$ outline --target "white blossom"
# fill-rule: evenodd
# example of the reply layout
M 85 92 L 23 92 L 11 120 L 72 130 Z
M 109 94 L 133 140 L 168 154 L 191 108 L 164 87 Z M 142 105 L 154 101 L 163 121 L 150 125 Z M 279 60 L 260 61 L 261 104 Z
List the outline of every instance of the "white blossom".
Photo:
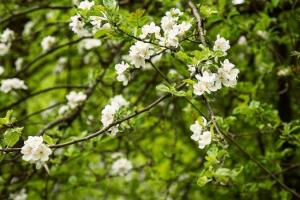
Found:
M 242 46 L 247 45 L 247 41 L 246 37 L 242 35 L 243 36 L 240 36 L 237 43 Z
M 235 66 L 234 64 L 230 63 L 228 59 L 225 59 L 223 63 L 221 63 L 222 66 L 223 67 L 218 69 L 218 76 L 223 85 L 227 87 L 232 87 L 236 85 L 237 81 L 237 79 L 239 71 L 238 69 L 234 68 Z
M 23 154 L 22 159 L 29 162 L 34 163 L 43 163 L 49 160 L 49 156 L 52 152 L 50 148 L 46 146 L 43 142 L 43 137 L 41 136 L 29 136 L 27 140 L 24 142 L 24 146 L 21 149 L 21 153 Z
M 76 108 L 79 104 L 85 101 L 87 97 L 87 95 L 82 92 L 78 92 L 78 93 L 74 91 L 72 91 L 67 95 L 66 96 L 66 97 L 68 101 L 68 106 L 72 109 Z
M 149 34 L 154 34 L 156 38 L 159 38 L 160 36 L 160 27 L 155 25 L 155 23 L 154 22 L 150 22 L 152 23 L 143 26 L 142 29 L 142 34 L 140 36 L 141 39 L 145 39 Z
M 117 74 L 117 79 L 119 82 L 123 82 L 123 84 L 124 86 L 128 84 L 128 79 L 125 74 L 126 70 L 130 67 L 128 63 L 126 63 L 123 61 L 120 63 L 115 65 L 115 69 Z
M 9 195 L 9 199 L 12 200 L 26 200 L 28 195 L 27 194 L 25 189 L 23 187 L 23 189 L 16 193 L 13 193 Z
M 14 38 L 15 36 L 15 32 L 11 30 L 8 28 L 6 28 L 0 36 L 0 39 L 1 43 L 7 43 L 11 42 Z
M 3 66 L 0 66 L 0 77 L 4 72 L 5 71 Z
M 90 1 L 86 0 L 81 2 L 80 3 L 78 7 L 80 9 L 86 10 L 90 10 L 94 5 L 94 1 Z
M 135 44 L 130 47 L 129 55 L 131 59 L 131 63 L 137 68 L 144 67 L 145 65 L 145 60 L 150 58 L 151 53 L 150 52 L 151 45 L 150 44 L 139 41 L 138 40 Z
M 217 38 L 214 44 L 213 49 L 215 51 L 221 51 L 225 53 L 226 53 L 229 48 L 230 50 L 230 46 L 229 41 L 219 35 L 217 35 Z
M 35 25 L 33 21 L 31 21 L 27 22 L 24 26 L 24 29 L 22 33 L 24 36 L 30 35 L 34 26 Z
M 210 144 L 211 142 L 211 132 L 209 131 L 204 131 L 200 137 L 199 141 L 198 139 L 199 147 L 201 149 L 203 149 L 205 146 Z
M 216 91 L 221 88 L 221 83 L 217 75 L 217 74 L 206 71 L 204 71 L 202 76 L 199 74 L 195 75 L 198 81 L 198 83 L 194 84 L 194 93 L 197 95 L 201 95 L 205 92 L 207 92 L 209 94 L 212 92 Z
M 177 19 L 171 16 L 164 16 L 161 20 L 161 26 L 164 32 L 168 32 L 172 30 L 174 25 L 176 24 L 177 20 Z
M 110 125 L 114 120 L 114 115 L 117 111 L 117 110 L 114 106 L 110 105 L 106 105 L 102 111 L 101 114 L 102 114 L 101 119 L 101 121 L 104 127 L 106 127 Z
M 16 71 L 20 71 L 22 68 L 23 63 L 24 59 L 22 58 L 18 58 L 15 62 Z
M 125 100 L 123 96 L 122 95 L 118 95 L 114 97 L 113 97 L 110 104 L 106 105 L 102 111 L 101 112 L 101 121 L 104 127 L 106 127 L 110 125 L 114 120 L 114 116 L 118 111 L 121 107 L 124 107 L 129 105 L 129 102 Z
M 27 87 L 24 82 L 24 81 L 17 78 L 12 78 L 10 79 L 6 79 L 1 81 L 1 86 L 0 91 L 5 92 L 3 93 L 7 93 L 14 89 L 22 89 L 26 90 L 27 88 Z
M 197 121 L 193 124 L 190 127 L 190 129 L 193 133 L 191 137 L 191 139 L 197 142 L 198 142 L 199 148 L 202 149 L 207 145 L 209 145 L 211 142 L 211 135 L 210 131 L 203 131 L 206 127 L 207 126 L 207 122 L 205 118 L 203 117 L 202 116 L 202 120 L 201 124 Z
M 100 46 L 101 45 L 101 41 L 98 39 L 86 39 L 82 41 L 83 45 L 83 47 L 87 50 L 89 50 Z
M 49 50 L 50 50 L 50 49 L 54 44 L 56 42 L 56 38 L 52 36 L 48 36 L 44 38 L 43 39 L 41 43 L 41 47 L 42 45 L 43 52 L 45 52 Z
M 125 158 L 121 158 L 117 160 L 112 164 L 111 171 L 111 173 L 114 175 L 123 176 L 127 175 L 132 169 L 133 167 L 131 162 Z
M 71 22 L 69 23 L 69 27 L 70 26 L 72 31 L 77 34 L 81 37 L 85 36 L 89 36 L 90 34 L 84 27 L 85 23 L 84 23 L 82 18 L 79 13 L 71 17 Z

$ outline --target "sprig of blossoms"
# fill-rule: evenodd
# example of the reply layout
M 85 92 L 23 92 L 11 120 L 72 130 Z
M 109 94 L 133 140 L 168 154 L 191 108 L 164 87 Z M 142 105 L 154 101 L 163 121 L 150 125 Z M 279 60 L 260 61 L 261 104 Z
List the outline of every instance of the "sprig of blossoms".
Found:
M 101 114 L 102 114 L 101 119 L 101 121 L 104 127 L 106 127 L 113 123 L 115 115 L 122 107 L 125 107 L 129 105 L 129 102 L 125 100 L 123 96 L 122 95 L 118 95 L 114 97 L 113 97 L 110 104 L 106 105 L 102 111 Z M 112 137 L 113 136 L 115 136 L 118 131 L 118 126 L 115 126 L 110 129 Z
M 15 89 L 24 89 L 24 90 L 28 89 L 23 80 L 21 80 L 17 78 L 12 78 L 10 79 L 6 79 L 1 81 L 1 85 L 0 90 L 1 91 L 5 93 L 7 93 Z
M 234 87 L 237 83 L 237 79 L 239 72 L 239 70 L 235 68 L 235 65 L 231 63 L 227 58 L 222 62 L 219 63 L 216 56 L 214 60 L 210 60 L 206 62 L 203 68 L 213 66 L 217 68 L 216 72 L 212 72 L 208 69 L 203 69 L 201 73 L 196 74 L 195 77 L 198 81 L 193 86 L 193 93 L 199 96 L 205 93 L 209 94 L 218 90 L 222 88 L 222 85 L 226 87 Z M 217 34 L 217 38 L 214 44 L 213 50 L 217 53 L 218 52 L 223 53 L 218 57 L 227 56 L 227 51 L 230 47 L 229 41 Z M 195 66 L 189 66 L 189 70 L 193 73 L 197 72 Z M 217 66 L 221 65 L 221 67 Z
M 15 37 L 15 35 L 14 31 L 13 31 L 8 28 L 6 28 L 0 36 L 0 56 L 4 56 L 5 55 L 9 52 L 11 45 L 11 43 Z
M 194 121 L 196 122 L 190 126 L 190 129 L 193 133 L 191 137 L 191 139 L 197 142 L 198 142 L 199 148 L 202 149 L 206 146 L 210 144 L 211 142 L 211 137 L 212 139 L 211 132 L 206 130 L 205 130 L 207 126 L 207 120 L 203 117 L 202 116 L 202 121 L 200 124 L 198 121 Z M 204 130 L 206 131 L 203 131 Z
M 49 158 L 50 154 L 51 156 L 52 150 L 43 143 L 43 137 L 41 136 L 29 136 L 27 140 L 24 142 L 24 146 L 21 149 L 21 153 L 23 154 L 22 159 L 31 163 L 34 163 L 38 165 L 36 166 L 40 166 L 43 165 L 47 160 L 48 162 Z

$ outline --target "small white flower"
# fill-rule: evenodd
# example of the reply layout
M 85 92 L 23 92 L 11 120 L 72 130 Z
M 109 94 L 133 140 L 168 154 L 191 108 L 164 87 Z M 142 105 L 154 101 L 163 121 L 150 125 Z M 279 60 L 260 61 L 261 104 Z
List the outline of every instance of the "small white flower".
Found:
M 237 43 L 242 46 L 247 45 L 247 41 L 246 37 L 242 35 L 243 36 L 240 36 Z
M 110 125 L 112 122 L 113 124 L 114 119 L 114 115 L 117 111 L 116 107 L 115 107 L 111 105 L 106 105 L 102 111 L 101 121 L 104 127 L 106 127 Z
M 211 135 L 210 131 L 204 131 L 202 135 L 200 137 L 199 142 L 198 140 L 199 144 L 199 148 L 202 149 L 207 145 L 209 145 L 211 142 Z
M 139 41 L 138 40 L 135 44 L 130 47 L 129 55 L 131 59 L 131 63 L 137 68 L 144 67 L 145 65 L 145 60 L 150 58 L 151 53 L 150 52 L 151 45 L 150 44 Z
M 202 118 L 202 122 L 200 125 L 198 121 L 197 121 L 193 124 L 190 127 L 190 129 L 193 133 L 191 137 L 191 139 L 197 142 L 198 142 L 199 148 L 202 149 L 207 145 L 209 145 L 211 142 L 211 135 L 210 131 L 206 131 L 202 132 L 206 127 L 207 126 L 207 122 L 205 118 L 203 116 Z
M 78 7 L 80 9 L 86 10 L 90 10 L 94 5 L 94 1 L 90 1 L 86 0 L 81 2 L 80 3 Z
M 131 162 L 125 158 L 121 158 L 117 160 L 112 164 L 111 172 L 113 175 L 124 176 L 128 174 L 132 169 L 133 167 Z
M 123 96 L 122 95 L 118 95 L 111 99 L 111 104 L 106 105 L 102 111 L 101 114 L 102 114 L 101 119 L 101 121 L 104 127 L 106 127 L 110 125 L 114 120 L 114 116 L 118 111 L 121 107 L 128 106 L 129 104 L 129 102 L 125 100 Z M 116 131 L 116 128 L 115 130 L 112 131 Z
M 34 26 L 35 25 L 33 21 L 31 21 L 27 22 L 24 26 L 24 29 L 22 33 L 24 36 L 30 35 Z
M 43 39 L 41 43 L 41 47 L 42 45 L 43 52 L 45 52 L 49 50 L 50 50 L 50 49 L 54 44 L 56 42 L 56 38 L 52 36 L 48 36 L 44 38 Z
M 230 63 L 228 59 L 225 59 L 223 63 L 221 63 L 222 66 L 223 67 L 218 69 L 218 76 L 223 85 L 227 87 L 231 87 L 235 86 L 237 82 L 237 78 L 239 73 L 239 70 L 235 68 L 234 69 L 235 65 L 231 63 Z
M 1 86 L 0 91 L 5 92 L 3 93 L 7 93 L 14 89 L 22 89 L 26 90 L 27 88 L 27 87 L 24 82 L 24 81 L 17 78 L 11 78 L 13 79 L 9 79 L 3 80 L 1 82 Z
M 46 146 L 43 142 L 43 137 L 41 136 L 29 136 L 27 140 L 24 142 L 24 146 L 21 148 L 21 152 L 23 155 L 22 159 L 29 162 L 38 164 L 43 163 L 49 160 L 49 157 L 52 152 L 50 148 Z
M 14 38 L 15 36 L 15 32 L 11 30 L 8 28 L 6 28 L 0 36 L 0 41 L 3 43 L 7 43 L 11 42 Z
M 217 74 L 206 71 L 204 71 L 202 77 L 200 74 L 196 74 L 195 76 L 198 81 L 198 83 L 194 84 L 193 89 L 194 87 L 194 93 L 197 95 L 201 95 L 205 92 L 207 92 L 209 94 L 212 92 L 214 92 L 221 88 L 221 82 L 218 77 Z
M 123 61 L 120 63 L 115 65 L 115 69 L 117 73 L 118 74 L 122 74 L 130 67 L 128 63 L 126 63 Z
M 71 22 L 69 23 L 69 27 L 70 26 L 72 31 L 77 34 L 81 37 L 85 36 L 89 36 L 90 34 L 84 27 L 85 23 L 84 23 L 82 18 L 79 13 L 71 17 Z
M 24 61 L 23 58 L 18 58 L 15 62 L 16 71 L 20 71 L 22 69 L 23 61 Z
M 78 93 L 74 91 L 71 91 L 66 97 L 68 101 L 68 106 L 72 109 L 76 108 L 79 104 L 85 101 L 87 97 L 87 95 L 82 92 L 78 92 Z
M 171 16 L 164 16 L 163 18 L 162 16 L 161 22 L 161 26 L 163 30 L 165 33 L 170 31 L 172 30 L 174 25 L 176 24 L 177 20 L 177 19 Z
M 154 22 L 150 22 L 152 23 L 143 26 L 142 29 L 142 34 L 140 36 L 141 39 L 145 39 L 149 34 L 154 34 L 156 38 L 159 38 L 160 36 L 160 27 L 155 25 L 155 23 Z
M 101 45 L 101 41 L 98 39 L 86 39 L 82 41 L 83 45 L 83 47 L 87 50 L 89 50 L 100 46 Z
M 5 71 L 3 66 L 0 66 L 0 77 L 4 72 Z
M 217 35 L 217 38 L 214 44 L 213 49 L 215 51 L 221 51 L 225 53 L 226 53 L 229 48 L 230 50 L 230 46 L 229 41 L 219 35 Z

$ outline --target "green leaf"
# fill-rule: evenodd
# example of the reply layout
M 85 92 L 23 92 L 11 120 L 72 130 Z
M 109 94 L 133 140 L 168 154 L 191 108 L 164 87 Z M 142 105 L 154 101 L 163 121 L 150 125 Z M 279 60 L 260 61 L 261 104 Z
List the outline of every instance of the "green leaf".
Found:
M 165 92 L 170 92 L 171 91 L 169 87 L 163 84 L 159 84 L 161 85 L 156 86 L 156 88 L 158 91 Z
M 18 127 L 20 128 L 15 128 L 6 130 L 6 132 L 4 134 L 4 142 L 8 147 L 12 147 L 13 146 L 18 142 L 23 129 L 23 127 Z
M 197 181 L 197 185 L 201 187 L 205 186 L 206 184 L 207 183 L 211 181 L 211 179 L 209 179 L 205 176 L 201 176 L 203 177 L 199 177 Z
M 52 138 L 51 137 L 47 135 L 43 135 L 43 139 L 46 143 L 50 145 L 55 144 L 57 140 Z
M 11 110 L 7 111 L 7 112 L 4 118 L 0 118 L 0 128 L 4 126 L 3 125 L 10 123 L 11 116 L 13 112 L 14 111 Z
M 112 9 L 116 9 L 117 5 L 117 1 L 115 0 L 103 0 L 103 5 L 107 8 Z

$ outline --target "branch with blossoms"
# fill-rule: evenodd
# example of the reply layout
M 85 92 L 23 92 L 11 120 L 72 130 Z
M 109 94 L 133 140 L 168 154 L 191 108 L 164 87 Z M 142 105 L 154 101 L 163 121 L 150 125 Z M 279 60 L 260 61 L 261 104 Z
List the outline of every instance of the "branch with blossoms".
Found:
M 191 136 L 191 144 L 196 143 L 199 149 L 207 149 L 207 157 L 221 149 L 222 153 L 215 159 L 207 159 L 207 164 L 202 163 L 204 168 L 200 173 L 200 181 L 202 185 L 214 181 L 224 184 L 217 179 L 215 174 L 225 174 L 227 180 L 239 174 L 241 170 L 236 169 L 232 170 L 224 169 L 223 164 L 227 157 L 225 150 L 228 144 L 232 144 L 265 172 L 284 189 L 297 197 L 300 195 L 285 184 L 267 168 L 246 151 L 226 132 L 221 129 L 211 106 L 209 100 L 216 92 L 224 88 L 234 88 L 237 84 L 239 69 L 227 58 L 230 47 L 229 41 L 220 35 L 216 35 L 216 39 L 211 47 L 207 45 L 203 20 L 196 5 L 190 0 L 186 3 L 191 8 L 192 17 L 176 8 L 167 11 L 158 24 L 153 21 L 136 26 L 132 31 L 127 25 L 131 23 L 123 18 L 122 14 L 118 13 L 117 3 L 113 1 L 103 1 L 104 6 L 96 4 L 92 1 L 85 0 L 77 3 L 77 13 L 70 18 L 69 26 L 78 39 L 57 46 L 58 38 L 50 35 L 43 38 L 40 45 L 42 53 L 29 62 L 8 79 L 2 80 L 0 90 L 4 93 L 11 94 L 16 90 L 28 90 L 29 86 L 23 81 L 29 77 L 29 69 L 43 59 L 64 48 L 78 43 L 78 51 L 85 55 L 83 62 L 90 51 L 102 46 L 109 50 L 104 60 L 99 56 L 97 61 L 104 69 L 89 86 L 78 87 L 77 89 L 87 89 L 79 92 L 71 91 L 66 95 L 67 103 L 61 106 L 58 111 L 59 118 L 49 121 L 33 135 L 24 140 L 24 144 L 15 139 L 4 148 L 0 149 L 2 153 L 15 152 L 21 152 L 23 160 L 36 165 L 38 169 L 43 165 L 48 170 L 47 163 L 54 153 L 53 149 L 68 147 L 75 144 L 80 144 L 106 134 L 110 137 L 120 136 L 123 130 L 129 129 L 131 120 L 154 109 L 170 97 L 181 98 L 200 114 L 190 126 Z M 99 118 L 94 122 L 102 124 L 102 128 L 91 131 L 83 136 L 71 139 L 58 136 L 58 140 L 51 144 L 47 140 L 47 132 L 64 124 L 66 128 L 71 128 L 72 123 L 79 117 L 98 87 L 106 79 L 114 79 L 110 85 L 113 89 L 112 96 L 102 108 Z M 157 74 L 147 83 L 156 84 L 156 76 L 160 78 L 161 82 L 156 88 L 162 95 L 151 103 L 141 109 L 135 109 L 132 105 L 136 106 L 143 96 L 149 97 L 143 90 L 133 105 L 127 97 L 120 93 L 130 89 L 131 84 L 138 83 L 135 78 L 150 69 Z M 129 159 L 122 155 L 114 161 L 111 167 L 111 171 L 114 176 L 125 176 L 135 168 Z M 183 67 L 182 71 L 187 72 L 180 74 L 178 79 L 169 78 L 169 74 L 165 74 L 166 69 L 159 63 L 167 57 L 173 60 L 175 65 L 179 62 Z M 6 29 L 0 36 L 0 55 L 8 55 L 14 41 L 14 34 L 10 29 Z M 0 112 L 13 108 L 30 98 L 55 89 L 59 89 L 63 86 L 55 86 L 28 95 L 6 106 L 0 108 Z M 208 111 L 208 118 L 195 103 L 200 99 Z M 9 127 L 5 122 L 2 126 L 16 132 L 19 136 L 22 128 Z M 176 161 L 175 152 L 169 157 L 172 166 Z M 114 87 L 116 82 L 122 83 L 121 90 L 117 91 Z M 174 150 L 177 146 L 177 130 L 173 140 Z M 115 42 L 112 38 L 122 39 L 120 43 Z M 66 64 L 66 59 L 60 59 L 62 65 Z M 70 85 L 65 88 L 72 89 L 77 88 Z M 18 60 L 16 65 L 20 66 L 22 61 Z M 1 121 L 9 121 L 8 116 Z M 143 17 L 138 11 L 135 15 Z M 192 44 L 194 48 L 188 48 Z

